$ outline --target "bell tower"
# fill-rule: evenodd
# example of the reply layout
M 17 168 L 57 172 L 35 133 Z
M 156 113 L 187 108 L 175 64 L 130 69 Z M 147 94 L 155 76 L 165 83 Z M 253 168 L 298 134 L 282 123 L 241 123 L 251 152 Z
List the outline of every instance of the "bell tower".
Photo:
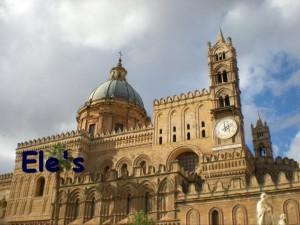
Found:
M 210 42 L 208 42 L 208 61 L 210 84 L 210 90 L 212 102 L 211 115 L 212 113 L 213 122 L 215 126 L 214 131 L 214 145 L 219 147 L 225 145 L 244 145 L 244 133 L 243 116 L 241 110 L 241 103 L 240 96 L 241 92 L 239 86 L 239 79 L 236 55 L 236 51 L 232 44 L 232 40 L 229 36 L 226 41 L 225 41 L 221 28 L 218 34 L 216 43 L 212 46 Z
M 271 137 L 269 129 L 269 127 L 266 122 L 263 123 L 260 116 L 259 117 L 256 123 L 256 124 L 255 128 L 251 123 L 252 136 L 253 140 L 253 147 L 255 152 L 255 156 L 258 158 L 273 158 L 273 154 L 272 147 Z

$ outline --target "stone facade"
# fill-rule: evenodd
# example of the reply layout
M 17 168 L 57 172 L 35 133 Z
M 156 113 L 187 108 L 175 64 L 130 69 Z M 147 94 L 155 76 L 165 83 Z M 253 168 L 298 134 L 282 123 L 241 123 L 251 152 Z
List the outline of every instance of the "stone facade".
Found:
M 231 38 L 225 39 L 220 31 L 215 45 L 208 44 L 208 61 L 210 84 L 209 90 L 201 90 L 154 100 L 152 123 L 134 91 L 129 91 L 126 76 L 127 72 L 123 67 L 120 59 L 119 64 L 112 69 L 110 79 L 115 88 L 100 86 L 97 91 L 101 97 L 91 97 L 79 110 L 77 116 L 78 127 L 76 131 L 46 137 L 18 144 L 14 174 L 0 175 L 0 215 L 11 224 L 51 224 L 56 216 L 53 207 L 55 195 L 55 175 L 48 172 L 33 174 L 24 174 L 21 168 L 21 155 L 24 150 L 49 150 L 57 143 L 63 143 L 73 157 L 82 156 L 85 160 L 85 172 L 77 174 L 71 171 L 62 173 L 60 179 L 58 224 L 126 224 L 133 213 L 139 210 L 143 210 L 160 225 L 198 225 L 202 224 L 217 225 L 249 225 L 256 224 L 256 204 L 262 191 L 271 195 L 270 201 L 273 207 L 274 218 L 277 222 L 281 213 L 286 213 L 289 225 L 300 224 L 299 206 L 300 196 L 300 170 L 297 162 L 287 158 L 273 158 L 269 128 L 260 118 L 252 129 L 255 155 L 248 148 L 245 143 L 243 116 L 241 107 L 238 70 L 235 50 Z

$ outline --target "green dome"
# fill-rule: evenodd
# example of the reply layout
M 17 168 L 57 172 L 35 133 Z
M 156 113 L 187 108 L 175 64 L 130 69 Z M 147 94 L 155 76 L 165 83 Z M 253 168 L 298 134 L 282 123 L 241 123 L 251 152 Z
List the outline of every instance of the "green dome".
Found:
M 144 109 L 144 105 L 142 100 L 140 96 L 129 83 L 125 80 L 108 80 L 96 88 L 90 95 L 88 100 L 90 101 L 103 100 L 111 100 L 113 99 L 122 101 L 137 105 L 143 109 Z
M 122 66 L 122 62 L 120 58 L 117 66 L 112 68 L 110 72 L 110 79 L 99 86 L 90 94 L 88 101 L 105 100 L 113 100 L 113 99 L 133 104 L 138 106 L 144 110 L 144 105 L 142 100 L 140 96 L 128 82 L 127 83 L 126 77 L 127 73 L 126 69 Z

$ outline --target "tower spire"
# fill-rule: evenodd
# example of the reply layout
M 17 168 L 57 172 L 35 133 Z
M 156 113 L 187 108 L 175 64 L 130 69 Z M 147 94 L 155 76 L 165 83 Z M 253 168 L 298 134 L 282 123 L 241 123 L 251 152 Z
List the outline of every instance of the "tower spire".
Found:
M 217 38 L 217 42 L 225 42 L 221 27 L 220 25 L 219 28 L 219 32 Z
M 122 67 L 122 56 L 123 56 L 121 51 L 119 51 L 118 54 L 119 54 L 118 65 L 118 66 Z

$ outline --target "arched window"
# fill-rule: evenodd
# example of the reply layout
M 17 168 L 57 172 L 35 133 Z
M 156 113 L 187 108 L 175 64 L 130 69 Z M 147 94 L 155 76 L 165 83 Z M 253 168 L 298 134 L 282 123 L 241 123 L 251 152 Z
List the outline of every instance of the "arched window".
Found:
M 217 75 L 217 83 L 222 83 L 222 76 L 220 72 L 218 72 Z
M 173 132 L 176 132 L 176 126 L 173 126 Z
M 37 181 L 36 188 L 36 192 L 35 192 L 36 194 L 35 195 L 36 197 L 43 196 L 45 184 L 45 179 L 44 177 L 40 177 Z
M 174 133 L 173 138 L 173 142 L 176 142 L 176 135 Z
M 159 219 L 166 215 L 167 213 L 167 204 L 166 206 L 167 200 L 167 184 L 166 182 L 162 182 L 160 186 L 158 192 L 157 201 L 158 217 Z
M 223 82 L 228 82 L 227 72 L 224 70 L 222 74 Z
M 132 199 L 131 194 L 128 194 L 127 198 L 126 211 L 126 212 L 128 216 L 131 211 L 131 209 Z
M 142 168 L 143 174 L 146 174 L 146 162 L 144 160 L 140 162 L 140 167 Z
M 211 214 L 211 225 L 221 225 L 220 220 L 219 212 L 217 210 L 213 210 L 213 212 Z
M 205 127 L 205 122 L 203 120 L 201 123 L 201 127 Z
M 190 130 L 190 124 L 187 124 L 187 130 Z
M 79 217 L 80 207 L 79 201 L 79 197 L 75 195 L 75 196 L 70 197 L 70 198 L 67 203 L 66 212 L 66 224 L 67 224 L 76 219 Z
M 215 60 L 218 61 L 218 56 L 219 55 L 215 54 Z
M 162 134 L 162 129 L 161 130 L 160 128 L 159 133 Z
M 230 106 L 230 99 L 228 95 L 226 95 L 225 98 L 225 106 Z
M 206 133 L 205 130 L 202 130 L 201 134 L 203 135 L 201 135 L 203 138 L 206 137 Z
M 223 59 L 225 59 L 225 52 L 221 53 L 223 54 Z
M 220 96 L 219 99 L 219 107 L 222 107 L 220 108 L 224 107 L 224 100 L 222 96 Z
M 190 140 L 191 138 L 190 132 L 188 132 L 187 135 L 187 140 Z
M 159 137 L 159 144 L 162 144 L 162 137 Z
M 178 160 L 180 165 L 187 171 L 194 172 L 198 164 L 199 160 L 198 155 L 193 152 L 185 152 L 181 154 L 176 158 Z
M 126 163 L 124 163 L 121 168 L 121 173 L 122 177 L 127 176 L 128 176 L 128 167 Z
M 95 207 L 96 209 L 95 201 L 95 197 L 94 197 L 87 199 L 85 206 L 85 210 L 84 221 L 85 222 L 91 219 L 95 216 Z

